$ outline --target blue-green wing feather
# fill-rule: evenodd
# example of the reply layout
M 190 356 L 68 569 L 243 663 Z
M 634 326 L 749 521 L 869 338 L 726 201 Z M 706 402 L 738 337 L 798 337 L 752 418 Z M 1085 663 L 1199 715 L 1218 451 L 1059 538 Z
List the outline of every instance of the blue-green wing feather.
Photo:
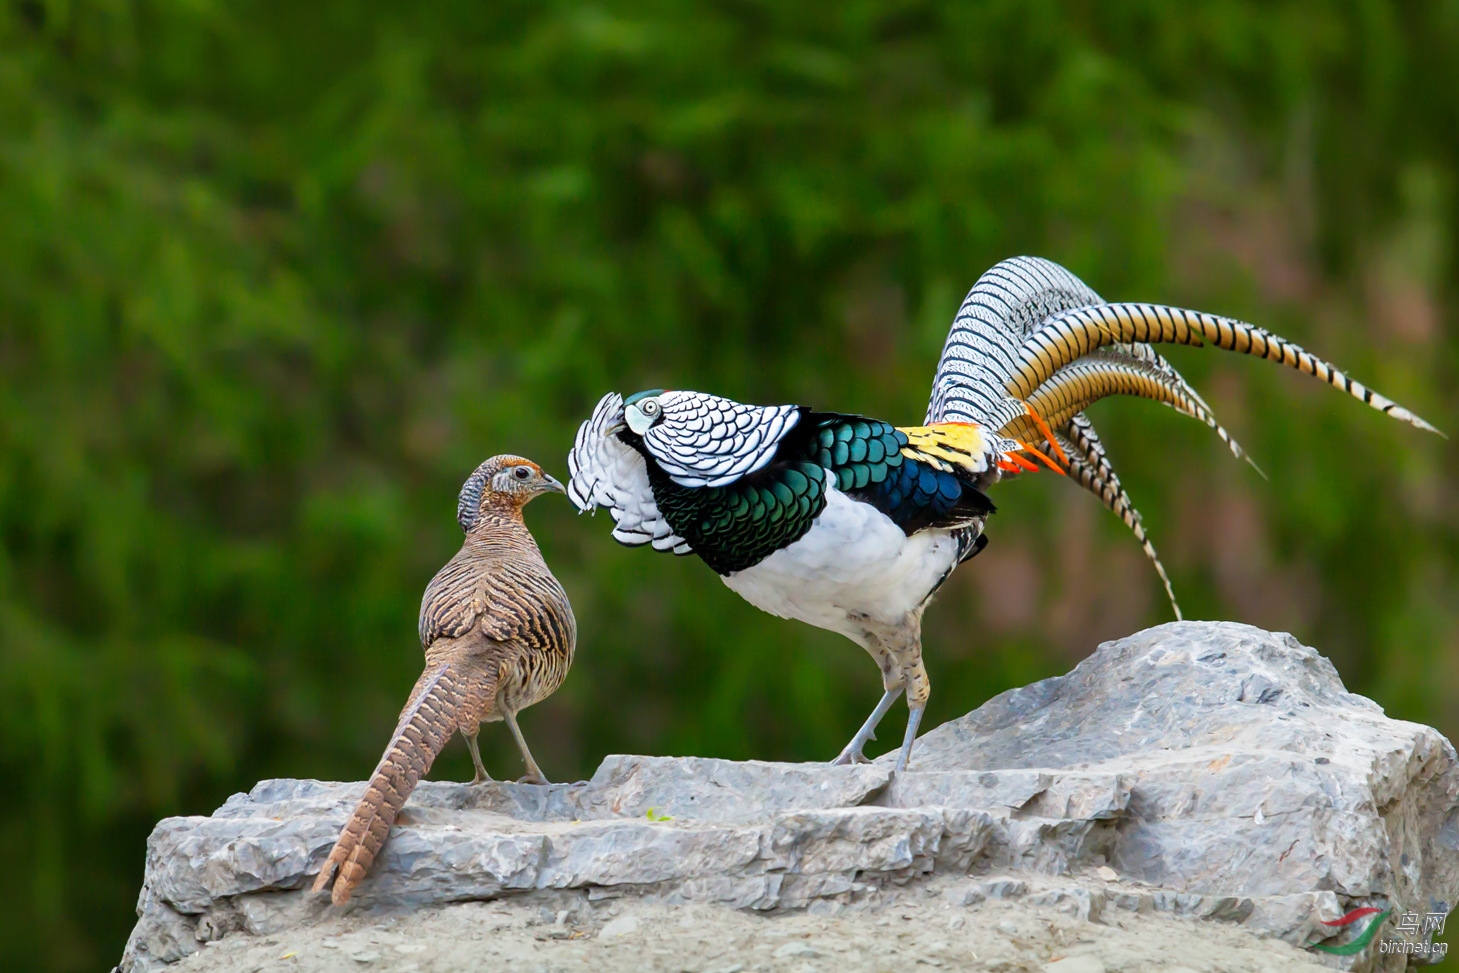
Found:
M 931 527 L 947 527 L 967 525 L 994 511 L 993 505 L 962 472 L 942 470 L 900 452 L 908 443 L 908 437 L 889 423 L 859 416 L 810 412 L 804 424 L 812 430 L 810 458 L 831 472 L 839 490 L 884 512 L 909 535 Z

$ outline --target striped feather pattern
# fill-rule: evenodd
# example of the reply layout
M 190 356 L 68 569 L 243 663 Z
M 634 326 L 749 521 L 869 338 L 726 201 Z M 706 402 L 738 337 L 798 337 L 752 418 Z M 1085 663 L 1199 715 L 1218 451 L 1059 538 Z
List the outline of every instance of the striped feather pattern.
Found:
M 971 289 L 953 321 L 934 379 L 925 422 L 957 421 L 979 423 L 1002 431 L 1012 423 L 1018 437 L 1033 442 L 1042 437 L 1019 399 L 1010 395 L 1010 387 L 1019 370 L 1021 345 L 1051 317 L 1078 308 L 1104 303 L 1098 294 L 1065 268 L 1043 258 L 1022 256 L 1004 260 L 986 272 Z M 1197 404 L 1205 405 L 1170 365 L 1147 345 L 1127 343 L 1106 348 L 1104 354 L 1113 359 L 1146 364 L 1158 370 L 1167 370 Z M 1073 479 L 1111 505 L 1105 494 L 1108 482 L 1097 470 L 1104 469 L 1115 484 L 1115 499 L 1124 495 L 1101 448 L 1097 467 L 1091 468 L 1088 458 L 1072 469 Z M 1169 582 L 1148 541 L 1141 540 L 1169 593 Z M 1092 424 L 1079 413 L 1080 428 L 1098 445 Z
M 568 461 L 570 480 L 567 488 L 569 498 L 581 513 L 605 507 L 616 524 L 611 536 L 626 546 L 652 545 L 655 550 L 685 555 L 693 552 L 690 544 L 675 533 L 656 503 L 644 457 L 624 441 L 617 431 L 623 428 L 624 402 L 621 394 L 610 392 L 600 399 L 591 417 L 580 425 Z
M 1024 412 L 1021 402 L 1009 400 L 1009 386 L 1020 369 L 1019 350 L 1025 339 L 1050 317 L 1075 308 L 1101 303 L 1099 296 L 1065 268 L 1043 258 L 1017 257 L 997 263 L 978 280 L 960 307 L 947 337 L 933 382 L 925 425 L 949 421 L 976 423 L 996 430 Z
M 1133 303 L 1118 303 L 1073 309 L 1057 315 L 1028 337 L 1021 348 L 1016 372 L 1007 389 L 1016 397 L 1027 398 L 1062 367 L 1101 348 L 1128 343 L 1173 343 L 1199 346 L 1207 344 L 1281 363 L 1337 387 L 1385 414 L 1431 432 L 1439 431 L 1416 415 L 1351 378 L 1333 366 L 1295 344 L 1256 326 L 1229 318 L 1160 305 Z
M 796 406 L 753 406 L 710 394 L 690 391 L 668 391 L 655 396 L 664 418 L 642 434 L 644 446 L 668 476 L 681 486 L 692 488 L 726 486 L 765 466 L 774 456 L 783 437 L 798 424 L 803 410 Z
M 487 510 L 460 550 L 431 580 L 423 597 L 419 623 L 421 643 L 427 648 L 440 638 L 459 639 L 474 631 L 498 642 L 513 642 L 530 651 L 566 652 L 569 663 L 576 636 L 575 621 L 565 591 L 551 573 L 526 525 L 518 518 Z
M 492 673 L 442 661 L 423 672 L 398 722 L 395 734 L 315 881 L 313 891 L 323 891 L 335 877 L 331 899 L 336 906 L 346 904 L 382 848 L 392 826 L 410 793 L 430 768 L 452 734 L 463 727 L 462 713 L 490 708 L 496 688 Z
M 1099 399 L 1113 395 L 1128 395 L 1160 402 L 1209 426 L 1238 458 L 1250 459 L 1240 445 L 1216 420 L 1205 403 L 1173 370 L 1165 371 L 1146 361 L 1086 356 L 1062 368 L 1036 389 L 1027 399 L 1028 406 L 1052 427 L 1062 426 Z M 1036 441 L 1041 435 L 1032 417 L 1024 416 L 1005 427 L 1003 432 L 1016 438 Z

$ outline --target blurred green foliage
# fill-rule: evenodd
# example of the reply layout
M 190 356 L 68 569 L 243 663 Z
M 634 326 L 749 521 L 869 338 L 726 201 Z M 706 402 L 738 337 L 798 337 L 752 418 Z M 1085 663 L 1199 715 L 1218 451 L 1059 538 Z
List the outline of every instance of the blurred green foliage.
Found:
M 131 923 L 147 831 L 161 814 L 203 813 L 262 776 L 361 777 L 374 763 L 421 661 L 414 622 L 422 586 L 459 543 L 453 498 L 478 460 L 504 450 L 533 456 L 561 476 L 574 427 L 604 390 L 673 386 L 920 421 L 940 342 L 963 293 L 987 266 L 1019 252 L 1058 259 L 1111 299 L 1163 301 L 1244 317 L 1295 339 L 1451 431 L 1459 430 L 1454 273 L 1459 206 L 1459 3 L 1362 0 L 847 2 L 430 3 L 6 0 L 0 10 L 0 772 L 1 967 L 98 970 L 116 960 Z M 1272 476 L 1261 482 L 1199 425 L 1146 403 L 1102 403 L 1092 411 L 1191 613 L 1289 630 L 1333 656 L 1348 682 L 1400 715 L 1459 732 L 1459 507 L 1454 450 L 1293 373 L 1237 357 L 1179 348 L 1173 356 Z M 578 609 L 580 658 L 564 689 L 522 721 L 548 774 L 574 780 L 612 751 L 820 760 L 834 754 L 878 696 L 876 668 L 848 641 L 755 612 L 697 562 L 616 547 L 607 524 L 546 497 L 527 516 Z M 1099 641 L 1169 617 L 1156 580 L 1123 527 L 1086 495 L 1047 475 L 1000 487 L 989 550 L 950 583 L 928 618 L 932 727 L 1011 686 L 1065 670 Z M 505 733 L 481 738 L 495 773 L 519 770 Z M 470 761 L 453 743 L 435 775 L 466 779 Z

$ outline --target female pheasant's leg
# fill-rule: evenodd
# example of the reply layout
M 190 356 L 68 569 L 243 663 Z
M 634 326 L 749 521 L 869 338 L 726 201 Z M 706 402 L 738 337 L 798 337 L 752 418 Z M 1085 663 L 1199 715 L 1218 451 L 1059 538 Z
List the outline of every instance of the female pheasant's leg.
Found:
M 876 739 L 874 731 L 876 727 L 895 701 L 899 698 L 903 691 L 902 685 L 884 691 L 883 696 L 866 721 L 832 764 L 837 765 L 844 765 L 870 762 L 864 755 L 862 751 L 866 742 Z
M 521 783 L 546 784 L 550 783 L 543 773 L 533 757 L 517 722 L 515 713 L 509 711 L 504 714 L 504 718 L 522 754 L 528 773 L 517 781 Z
M 463 727 L 460 731 L 467 745 L 472 758 L 476 774 L 470 784 L 493 782 L 493 780 L 487 772 L 480 756 L 477 739 L 479 731 L 479 726 L 469 732 Z

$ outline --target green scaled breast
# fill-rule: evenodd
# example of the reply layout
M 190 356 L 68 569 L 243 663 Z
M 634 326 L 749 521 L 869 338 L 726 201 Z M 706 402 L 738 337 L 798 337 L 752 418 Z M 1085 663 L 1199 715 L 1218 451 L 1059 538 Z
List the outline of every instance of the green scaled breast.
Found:
M 653 464 L 650 468 L 650 481 L 658 508 L 673 529 L 713 570 L 722 575 L 746 569 L 804 536 L 825 505 L 827 471 L 812 461 L 778 463 L 727 486 L 710 488 L 687 488 L 675 483 Z

